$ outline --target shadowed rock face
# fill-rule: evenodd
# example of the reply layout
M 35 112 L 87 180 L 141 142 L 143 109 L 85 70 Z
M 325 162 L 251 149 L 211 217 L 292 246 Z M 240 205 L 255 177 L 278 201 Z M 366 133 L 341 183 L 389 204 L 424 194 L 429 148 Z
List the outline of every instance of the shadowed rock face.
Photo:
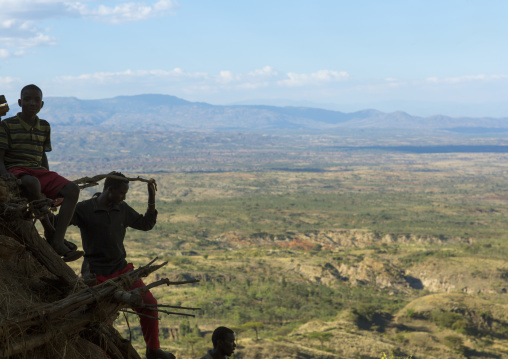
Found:
M 404 276 L 405 279 L 412 289 L 423 289 L 424 287 L 422 282 L 420 279 L 410 276 Z

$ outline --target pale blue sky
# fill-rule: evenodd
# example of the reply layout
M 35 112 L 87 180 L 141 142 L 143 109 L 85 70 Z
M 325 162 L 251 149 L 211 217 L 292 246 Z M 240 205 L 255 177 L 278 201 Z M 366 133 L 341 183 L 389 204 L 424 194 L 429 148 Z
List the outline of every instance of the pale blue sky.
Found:
M 434 0 L 317 0 L 311 1 L 253 0 L 131 0 L 77 1 L 61 0 L 0 0 L 0 90 L 14 106 L 21 86 L 34 82 L 43 88 L 45 96 L 70 96 L 89 99 L 148 93 L 169 94 L 189 100 L 216 104 L 251 103 L 310 105 L 335 109 L 347 112 L 369 108 L 390 111 L 402 110 L 418 116 L 433 114 L 508 117 L 508 71 L 506 63 L 508 48 L 508 1 Z

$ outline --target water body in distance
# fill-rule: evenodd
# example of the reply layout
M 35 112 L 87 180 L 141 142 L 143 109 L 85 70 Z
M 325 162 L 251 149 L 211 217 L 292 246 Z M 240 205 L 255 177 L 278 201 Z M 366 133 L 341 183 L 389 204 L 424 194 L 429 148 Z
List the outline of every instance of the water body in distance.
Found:
M 332 146 L 333 149 L 341 151 L 367 151 L 372 150 L 377 151 L 400 152 L 423 154 L 436 153 L 508 153 L 508 145 L 437 145 L 435 146 L 360 146 L 356 147 L 352 146 Z

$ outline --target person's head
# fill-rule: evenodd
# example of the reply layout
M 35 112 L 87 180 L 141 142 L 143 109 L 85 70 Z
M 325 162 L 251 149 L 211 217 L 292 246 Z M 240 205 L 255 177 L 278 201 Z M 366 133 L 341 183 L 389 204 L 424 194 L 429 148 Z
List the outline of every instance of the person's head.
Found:
M 108 198 L 113 204 L 118 204 L 125 200 L 127 193 L 129 189 L 129 181 L 115 178 L 109 178 L 109 177 L 105 179 L 103 191 L 108 194 Z M 125 178 L 125 175 L 119 172 L 112 172 L 108 174 L 118 177 Z
M 214 349 L 218 351 L 222 354 L 227 356 L 231 356 L 236 348 L 235 337 L 233 330 L 222 326 L 215 329 L 212 335 L 212 341 Z
M 43 95 L 41 90 L 37 85 L 31 84 L 24 87 L 23 88 L 20 93 L 20 98 L 18 101 L 19 106 L 21 107 L 23 116 L 26 118 L 33 118 L 40 111 L 44 104 L 42 100 Z

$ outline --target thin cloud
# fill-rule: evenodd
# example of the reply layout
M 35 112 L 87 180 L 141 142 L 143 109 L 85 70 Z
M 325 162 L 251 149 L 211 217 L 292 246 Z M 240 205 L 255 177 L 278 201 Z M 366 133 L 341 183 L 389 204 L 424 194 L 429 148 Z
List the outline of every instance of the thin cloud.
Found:
M 286 78 L 278 82 L 279 86 L 296 87 L 306 86 L 313 85 L 317 85 L 325 83 L 336 82 L 347 80 L 349 78 L 349 74 L 343 71 L 322 70 L 309 74 L 287 73 Z
M 159 0 L 152 5 L 148 5 L 143 2 L 126 2 L 113 6 L 100 5 L 93 7 L 81 2 L 73 3 L 67 3 L 70 10 L 77 13 L 82 17 L 92 19 L 92 20 L 116 24 L 128 22 L 143 21 L 157 16 L 161 16 L 165 15 L 178 7 L 178 3 L 176 1 L 168 0 Z
M 19 90 L 23 87 L 23 82 L 21 79 L 9 76 L 0 76 L 0 84 L 1 94 L 5 95 L 10 107 L 12 108 L 11 104 L 15 103 L 15 102 L 19 97 Z
M 147 78 L 164 79 L 164 81 L 170 80 L 197 79 L 204 79 L 209 76 L 205 73 L 201 73 L 197 72 L 193 73 L 186 73 L 180 68 L 176 68 L 168 71 L 166 70 L 127 70 L 119 72 L 100 72 L 89 74 L 83 74 L 76 76 L 63 76 L 56 78 L 56 81 L 61 83 L 68 82 L 82 81 L 85 82 L 120 82 L 136 80 L 136 81 L 143 78 Z
M 263 68 L 254 70 L 254 71 L 248 73 L 247 75 L 251 77 L 275 77 L 279 75 L 279 73 L 274 69 L 270 66 L 264 66 Z
M 55 39 L 52 37 L 42 33 L 36 33 L 31 36 L 21 39 L 21 40 L 15 37 L 0 37 L 0 43 L 4 45 L 8 48 L 13 48 L 16 43 L 17 47 L 17 50 L 8 50 L 14 54 L 20 54 L 24 53 L 24 49 L 37 46 L 51 45 L 55 45 Z
M 232 71 L 220 71 L 219 75 L 217 78 L 218 81 L 224 83 L 230 83 L 235 82 L 240 80 L 240 76 L 235 75 Z
M 396 78 L 387 78 L 385 79 L 385 83 L 388 87 L 395 88 L 405 86 L 407 85 L 407 82 Z
M 4 87 L 2 88 L 8 87 L 15 83 L 19 82 L 19 80 L 15 78 L 7 76 L 8 77 L 0 77 L 0 87 Z
M 68 0 L 1 0 L 0 23 L 0 59 L 24 54 L 26 49 L 41 46 L 55 45 L 57 40 L 50 34 L 50 30 L 41 26 L 42 21 L 63 18 L 83 18 L 113 24 L 118 24 L 128 22 L 143 21 L 155 17 L 166 15 L 178 7 L 178 3 L 173 0 L 163 0 L 153 1 L 149 4 L 138 1 L 122 1 L 113 6 L 104 5 L 108 1 L 91 1 L 87 0 L 80 2 Z
M 0 47 L 0 59 L 10 57 L 11 53 L 7 50 L 5 49 L 1 49 Z M 1 37 L 0 40 L 1 42 Z
M 435 77 L 430 77 L 426 79 L 426 83 L 437 84 L 454 84 L 468 82 L 491 81 L 508 79 L 508 75 L 496 74 L 498 75 L 490 75 L 479 74 L 475 75 L 468 75 L 453 77 L 447 77 L 443 78 Z
M 228 90 L 243 89 L 241 90 L 257 89 L 267 87 L 284 87 L 319 86 L 345 80 L 350 76 L 345 72 L 325 70 L 307 74 L 298 74 L 290 73 L 282 74 L 269 66 L 268 66 L 245 73 L 238 73 L 228 70 L 221 71 L 217 74 L 211 74 L 200 72 L 187 72 L 178 67 L 172 70 L 129 70 L 118 72 L 101 72 L 88 74 L 84 74 L 77 76 L 64 76 L 57 79 L 59 83 L 80 81 L 92 83 L 102 83 L 111 82 L 117 83 L 137 81 L 148 83 L 160 83 L 164 82 L 177 83 L 189 88 L 214 89 L 218 88 Z

